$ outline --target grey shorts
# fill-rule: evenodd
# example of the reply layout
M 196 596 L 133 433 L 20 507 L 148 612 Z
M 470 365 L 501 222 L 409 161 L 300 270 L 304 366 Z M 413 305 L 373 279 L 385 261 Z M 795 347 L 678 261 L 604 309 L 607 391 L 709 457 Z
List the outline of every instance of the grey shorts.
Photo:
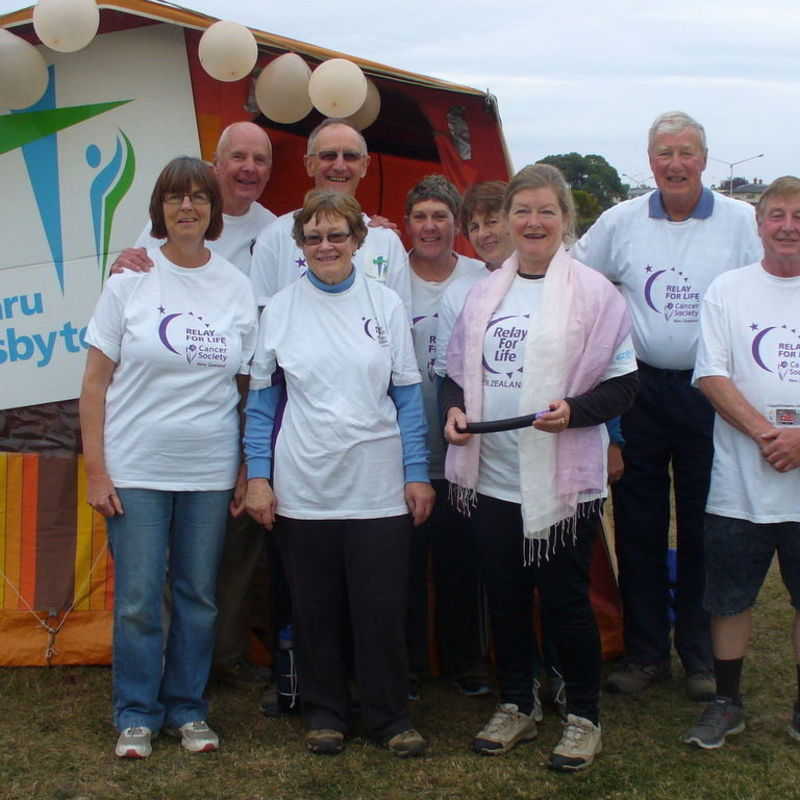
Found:
M 773 556 L 777 551 L 782 578 L 795 609 L 800 611 L 800 522 L 754 523 L 746 520 L 706 514 L 704 530 L 706 579 L 704 606 L 713 616 L 729 616 L 741 613 L 753 606 L 771 563 Z

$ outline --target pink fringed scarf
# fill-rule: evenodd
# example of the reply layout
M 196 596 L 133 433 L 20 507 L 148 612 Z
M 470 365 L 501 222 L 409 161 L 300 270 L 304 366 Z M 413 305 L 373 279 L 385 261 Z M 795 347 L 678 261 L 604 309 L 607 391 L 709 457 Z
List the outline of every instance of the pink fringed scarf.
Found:
M 541 410 L 566 397 L 583 394 L 598 384 L 615 352 L 631 329 L 625 302 L 617 290 L 603 276 L 571 258 L 562 246 L 553 257 L 543 281 L 543 294 L 526 342 L 537 342 L 525 350 L 519 415 Z M 526 547 L 526 562 L 550 555 L 551 535 L 574 533 L 580 504 L 601 498 L 605 489 L 605 454 L 600 426 L 566 429 L 555 435 L 530 427 L 519 431 L 520 486 Z M 510 288 L 519 268 L 515 253 L 500 268 L 477 283 L 470 292 L 454 329 L 447 353 L 447 375 L 464 389 L 466 414 L 469 421 L 481 421 L 483 393 L 483 351 L 486 329 L 491 317 Z M 445 470 L 459 509 L 468 514 L 475 503 L 480 459 L 480 435 L 473 436 L 465 446 L 448 446 Z

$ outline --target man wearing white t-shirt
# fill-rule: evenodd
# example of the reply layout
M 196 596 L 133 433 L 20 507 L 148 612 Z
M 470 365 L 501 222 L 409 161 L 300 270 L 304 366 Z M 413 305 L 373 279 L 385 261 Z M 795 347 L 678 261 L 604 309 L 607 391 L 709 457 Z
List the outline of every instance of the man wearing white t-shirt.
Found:
M 775 553 L 795 610 L 792 637 L 800 693 L 800 507 L 797 500 L 800 489 L 800 326 L 797 319 L 800 302 L 800 178 L 782 177 L 763 193 L 757 208 L 758 229 L 764 248 L 764 260 L 717 277 L 706 293 L 701 310 L 701 334 L 693 379 L 717 411 L 714 429 L 714 458 L 705 521 L 706 577 L 705 606 L 710 613 L 718 694 L 683 740 L 708 750 L 723 746 L 726 736 L 741 732 L 745 727 L 740 688 L 742 665 L 752 628 L 751 610 Z M 800 741 L 800 696 L 789 724 L 789 734 Z
M 427 568 L 429 546 L 432 556 L 437 599 L 437 628 L 441 651 L 442 671 L 455 679 L 457 687 L 466 695 L 488 694 L 488 688 L 481 664 L 478 581 L 476 560 L 464 518 L 450 507 L 444 472 L 444 443 L 437 401 L 438 384 L 434 367 L 439 306 L 445 290 L 460 278 L 472 283 L 487 272 L 482 262 L 456 253 L 453 249 L 461 198 L 455 186 L 442 175 L 429 175 L 414 186 L 406 196 L 405 225 L 412 247 L 408 255 L 411 270 L 412 330 L 417 362 L 422 378 L 422 392 L 428 428 L 428 446 L 430 453 L 430 476 L 436 492 L 436 504 L 429 520 L 414 530 L 411 550 L 408 629 L 410 680 L 409 694 L 413 699 L 417 692 L 417 674 L 425 670 L 427 658 Z
M 220 186 L 223 200 L 223 231 L 218 239 L 208 243 L 210 249 L 234 265 L 245 275 L 249 276 L 252 250 L 258 234 L 277 218 L 258 201 L 270 177 L 272 162 L 272 145 L 265 130 L 252 122 L 236 122 L 224 129 L 218 142 L 214 159 L 214 170 Z M 214 676 L 236 686 L 262 685 L 270 679 L 268 672 L 249 663 L 245 658 L 249 641 L 249 618 L 256 588 L 255 578 L 264 547 L 264 537 L 248 515 L 244 514 L 236 520 L 230 519 L 220 568 L 217 592 L 218 615 L 214 665 Z M 146 271 L 153 267 L 145 248 L 159 248 L 164 241 L 151 237 L 148 223 L 133 248 L 124 250 L 112 265 L 112 272 L 123 270 Z
M 228 126 L 220 136 L 214 158 L 214 168 L 223 197 L 223 232 L 217 241 L 210 243 L 211 249 L 239 268 L 244 274 L 249 276 L 252 251 L 258 234 L 276 219 L 275 215 L 258 202 L 270 177 L 272 162 L 272 146 L 266 131 L 252 122 L 237 122 Z M 139 271 L 149 269 L 152 265 L 144 252 L 146 248 L 158 247 L 164 242 L 151 237 L 149 222 L 137 240 L 135 248 L 124 250 L 113 264 L 112 271 L 117 271 L 121 268 Z
M 359 131 L 346 121 L 330 118 L 325 120 L 310 133 L 304 161 L 307 173 L 314 183 L 314 188 L 348 194 L 355 196 L 358 185 L 366 174 L 370 161 L 365 140 Z M 305 273 L 307 266 L 302 252 L 293 240 L 291 234 L 295 212 L 290 212 L 278 218 L 275 223 L 259 235 L 254 246 L 251 275 L 257 302 L 261 306 L 266 306 L 269 298 Z M 385 284 L 400 296 L 406 307 L 410 309 L 410 288 L 408 262 L 401 240 L 394 231 L 386 227 L 370 227 L 366 239 L 354 256 L 353 264 L 360 273 Z
M 702 609 L 704 574 L 702 524 L 712 460 L 713 408 L 691 385 L 703 293 L 718 274 L 753 262 L 762 254 L 750 206 L 704 189 L 700 178 L 708 160 L 704 128 L 683 112 L 669 112 L 658 117 L 650 128 L 648 154 L 658 191 L 620 204 L 606 211 L 574 247 L 572 255 L 618 284 L 628 302 L 633 321 L 633 339 L 639 362 L 640 391 L 634 406 L 622 419 L 625 473 L 614 489 L 615 530 L 624 613 L 626 661 L 608 677 L 607 691 L 633 693 L 670 676 L 670 632 L 666 559 L 670 513 L 670 465 L 674 478 L 678 553 L 675 645 L 686 672 L 689 697 L 698 701 L 711 698 L 714 688 L 708 615 Z

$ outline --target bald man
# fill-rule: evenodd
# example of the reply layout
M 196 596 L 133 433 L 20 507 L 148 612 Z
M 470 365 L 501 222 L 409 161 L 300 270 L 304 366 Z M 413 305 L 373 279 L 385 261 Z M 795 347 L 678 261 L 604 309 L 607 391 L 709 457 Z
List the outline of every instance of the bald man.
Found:
M 329 118 L 318 125 L 309 135 L 304 162 L 307 174 L 316 189 L 355 195 L 360 181 L 366 176 L 370 161 L 365 140 L 361 133 L 345 120 Z M 291 233 L 295 211 L 283 215 L 259 236 L 254 248 L 251 278 L 258 306 L 266 306 L 270 297 L 305 273 L 306 265 L 304 255 L 292 238 Z M 353 264 L 359 272 L 386 285 L 400 296 L 409 312 L 411 307 L 411 289 L 408 259 L 401 240 L 395 232 L 383 226 L 383 219 L 369 218 L 365 213 L 364 218 L 369 227 L 367 237 L 353 257 Z
M 220 185 L 223 201 L 223 232 L 216 241 L 207 243 L 210 249 L 227 260 L 249 276 L 253 246 L 260 232 L 276 219 L 275 215 L 258 202 L 270 177 L 272 162 L 272 147 L 267 132 L 252 122 L 237 122 L 228 126 L 221 134 L 214 157 L 214 170 Z M 121 268 L 137 271 L 148 270 L 152 265 L 144 249 L 159 247 L 164 242 L 151 236 L 149 222 L 136 242 L 136 248 L 124 250 L 113 264 L 112 271 L 117 271 Z

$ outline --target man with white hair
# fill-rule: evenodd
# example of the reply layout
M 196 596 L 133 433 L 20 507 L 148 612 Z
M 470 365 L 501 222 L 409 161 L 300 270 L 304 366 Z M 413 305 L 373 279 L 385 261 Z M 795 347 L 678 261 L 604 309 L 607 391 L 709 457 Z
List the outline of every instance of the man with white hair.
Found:
M 304 160 L 306 170 L 316 189 L 350 194 L 354 196 L 361 179 L 365 177 L 370 161 L 365 140 L 359 131 L 346 121 L 330 118 L 321 123 L 310 133 Z M 291 236 L 295 211 L 278 217 L 277 221 L 258 236 L 253 252 L 251 276 L 258 306 L 266 306 L 270 297 L 305 273 L 306 263 L 302 252 Z M 385 284 L 399 295 L 410 314 L 411 296 L 408 260 L 401 240 L 395 232 L 385 227 L 369 226 L 367 238 L 354 256 L 353 264 L 361 273 Z
M 277 218 L 258 201 L 270 177 L 272 162 L 272 146 L 266 131 L 255 123 L 243 121 L 233 123 L 224 129 L 217 144 L 213 167 L 220 186 L 223 202 L 223 230 L 218 240 L 206 243 L 210 249 L 230 262 L 246 275 L 250 274 L 251 255 L 255 241 L 260 232 Z M 257 576 L 264 549 L 264 534 L 246 513 L 236 518 L 229 518 L 217 589 L 218 612 L 213 674 L 220 680 L 238 687 L 261 686 L 269 681 L 269 671 L 250 663 L 246 658 L 249 641 L 251 607 L 258 583 Z M 149 222 L 137 240 L 136 247 L 122 252 L 112 266 L 113 273 L 124 269 L 146 271 L 153 267 L 145 249 L 160 247 L 164 241 L 151 237 Z
M 218 141 L 214 159 L 214 168 L 223 197 L 223 232 L 216 241 L 208 243 L 210 249 L 236 266 L 246 275 L 250 274 L 251 256 L 255 241 L 260 232 L 277 218 L 258 201 L 270 177 L 272 162 L 272 146 L 266 130 L 251 122 L 235 122 L 224 129 Z M 112 270 L 120 267 L 139 271 L 150 268 L 151 264 L 142 248 L 159 247 L 163 242 L 151 236 L 149 223 L 136 241 L 136 248 L 123 251 L 113 265 Z
M 684 112 L 668 112 L 657 117 L 649 131 L 648 156 L 658 190 L 608 209 L 574 247 L 573 257 L 595 268 L 619 285 L 629 304 L 633 322 L 633 339 L 639 363 L 640 392 L 633 408 L 622 417 L 625 473 L 613 490 L 616 540 L 623 607 L 626 658 L 608 678 L 607 691 L 632 694 L 671 676 L 667 557 L 670 516 L 670 467 L 674 483 L 677 530 L 677 580 L 675 645 L 687 676 L 687 689 L 691 700 L 708 700 L 715 694 L 708 615 L 701 606 L 704 585 L 703 518 L 713 455 L 713 408 L 690 383 L 698 339 L 701 300 L 709 284 L 718 274 L 756 261 L 762 253 L 751 206 L 705 189 L 700 179 L 708 158 L 704 127 Z
M 683 739 L 704 749 L 720 748 L 727 736 L 740 733 L 745 726 L 740 684 L 743 661 L 752 631 L 752 607 L 775 554 L 795 612 L 791 633 L 800 694 L 800 506 L 797 501 L 800 488 L 800 337 L 797 314 L 800 303 L 800 179 L 787 175 L 777 180 L 761 195 L 756 213 L 764 254 L 763 260 L 720 276 L 710 285 L 702 304 L 700 341 L 693 380 L 717 411 L 714 429 L 715 451 L 705 521 L 706 575 L 705 607 L 710 611 L 717 695 Z M 788 734 L 800 741 L 800 698 L 794 705 Z

